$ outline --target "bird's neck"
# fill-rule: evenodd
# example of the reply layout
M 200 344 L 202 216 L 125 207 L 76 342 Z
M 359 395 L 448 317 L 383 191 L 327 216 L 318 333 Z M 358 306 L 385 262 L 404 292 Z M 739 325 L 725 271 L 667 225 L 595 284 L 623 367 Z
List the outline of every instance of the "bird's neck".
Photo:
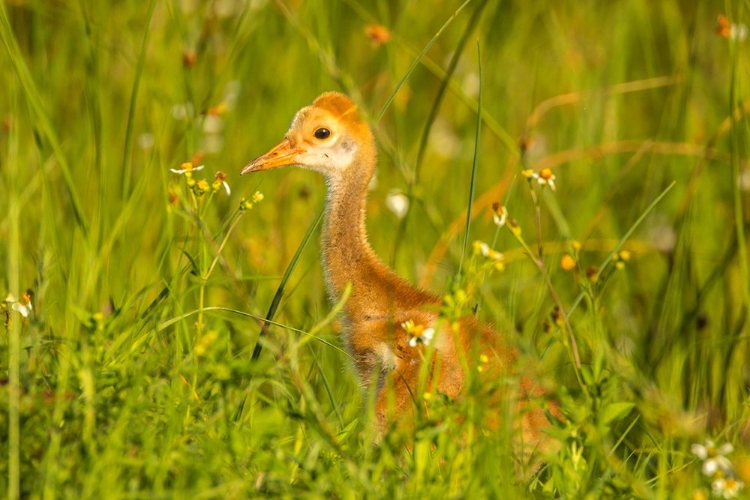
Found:
M 345 314 L 350 324 L 380 318 L 392 318 L 395 312 L 422 308 L 426 304 L 439 304 L 439 298 L 416 288 L 399 276 L 376 256 L 368 241 L 366 229 L 365 212 L 368 186 L 375 169 L 376 153 L 374 142 L 367 141 L 358 151 L 351 165 L 343 173 L 328 174 L 326 178 L 328 188 L 326 214 L 322 237 L 323 263 L 328 293 L 331 300 L 337 303 L 348 283 L 352 286 L 351 295 L 344 307 Z
M 327 199 L 326 214 L 322 237 L 323 261 L 329 295 L 333 301 L 338 300 L 348 283 L 352 284 L 355 294 L 365 285 L 367 274 L 372 272 L 373 268 L 385 268 L 374 253 L 367 239 L 365 210 L 367 195 L 367 188 L 375 166 L 359 156 L 343 175 L 327 176 Z

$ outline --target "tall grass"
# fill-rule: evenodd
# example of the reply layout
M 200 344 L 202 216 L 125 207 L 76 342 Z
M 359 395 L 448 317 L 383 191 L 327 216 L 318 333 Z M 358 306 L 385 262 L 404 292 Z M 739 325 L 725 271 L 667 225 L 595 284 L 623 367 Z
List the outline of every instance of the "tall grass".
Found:
M 619 2 L 454 1 L 428 9 L 423 2 L 166 0 L 108 2 L 15 0 L 0 4 L 0 88 L 0 290 L 19 299 L 30 288 L 33 308 L 27 319 L 7 300 L 0 346 L 0 489 L 13 498 L 242 498 L 254 496 L 360 498 L 526 498 L 706 498 L 714 493 L 691 446 L 709 440 L 732 443 L 737 480 L 750 481 L 750 441 L 747 232 L 750 227 L 748 41 L 716 33 L 719 13 L 738 26 L 748 18 L 748 1 L 700 2 L 630 0 Z M 380 145 L 378 179 L 368 202 L 368 231 L 376 251 L 406 277 L 446 296 L 446 304 L 494 323 L 534 366 L 566 418 L 549 431 L 561 444 L 537 474 L 517 474 L 509 426 L 479 436 L 472 425 L 485 411 L 480 396 L 451 404 L 422 397 L 414 432 L 374 436 L 372 402 L 363 400 L 338 337 L 337 308 L 326 301 L 314 229 L 326 194 L 322 180 L 310 172 L 285 170 L 239 179 L 240 167 L 281 139 L 295 111 L 326 89 L 350 93 L 370 118 Z M 392 189 L 408 194 L 411 210 L 401 222 L 385 206 Z M 476 238 L 505 254 L 501 265 L 492 265 L 469 244 Z M 386 27 L 391 39 L 381 44 L 367 38 L 365 27 L 373 23 Z M 554 172 L 555 192 L 522 172 Z M 493 224 L 493 203 L 506 207 L 510 218 L 503 228 Z

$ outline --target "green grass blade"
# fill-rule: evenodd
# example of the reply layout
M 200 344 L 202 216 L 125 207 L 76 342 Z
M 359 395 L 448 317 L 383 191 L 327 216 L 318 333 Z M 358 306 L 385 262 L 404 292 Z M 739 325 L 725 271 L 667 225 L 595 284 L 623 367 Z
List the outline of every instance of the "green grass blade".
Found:
M 445 74 L 441 80 L 441 84 L 436 97 L 433 102 L 420 139 L 416 162 L 415 161 L 414 184 L 419 184 L 420 172 L 429 139 L 430 132 L 439 112 L 442 103 L 450 82 L 461 58 L 466 44 L 470 36 L 474 31 L 481 17 L 483 11 L 488 2 L 485 0 L 478 4 L 466 26 L 461 38 L 452 56 Z M 478 109 L 477 114 L 481 116 L 481 104 Z
M 95 172 L 104 173 L 103 160 L 105 151 L 104 142 L 104 121 L 102 101 L 103 87 L 100 69 L 98 48 L 96 44 L 93 31 L 92 14 L 89 9 L 95 8 L 86 4 L 83 0 L 79 0 L 79 7 L 83 18 L 87 55 L 85 93 L 87 104 L 87 115 L 90 121 L 91 132 L 93 135 L 94 163 L 93 167 Z M 105 230 L 106 187 L 107 183 L 100 178 L 98 184 L 97 214 L 98 220 L 92 221 L 95 231 L 94 240 L 99 239 Z
M 314 365 L 317 370 L 324 385 L 324 387 L 335 413 L 340 426 L 345 428 L 345 423 L 340 409 L 340 405 L 334 396 L 333 389 L 331 384 L 327 377 L 323 366 L 314 349 L 310 349 L 310 352 L 313 358 Z
M 339 315 L 351 294 L 352 290 L 351 284 L 347 284 L 338 301 L 332 308 L 326 316 L 326 317 L 311 328 L 308 332 L 308 338 L 313 337 L 323 328 L 335 320 Z M 307 342 L 304 341 L 299 343 L 302 345 Z
M 9 379 L 8 398 L 8 499 L 13 500 L 20 499 L 20 407 L 21 383 L 20 376 L 21 332 L 22 318 L 11 309 L 8 316 L 3 315 L 9 346 L 8 379 Z M 19 298 L 21 285 L 19 264 L 21 256 L 21 232 L 20 228 L 21 212 L 21 207 L 19 203 L 17 186 L 18 182 L 18 141 L 17 126 L 10 131 L 8 162 L 5 166 L 7 170 L 7 182 L 10 187 L 10 200 L 9 213 L 10 227 L 8 232 L 7 271 L 7 278 L 10 292 Z M 12 305 L 5 303 L 9 309 Z M 0 300 L 5 300 L 3 295 Z
M 413 200 L 414 189 L 419 184 L 421 168 L 432 127 L 437 117 L 446 92 L 463 53 L 466 43 L 481 17 L 482 12 L 488 1 L 484 0 L 477 6 L 464 31 L 457 47 L 452 56 L 446 71 L 441 77 L 441 85 L 433 102 L 421 136 L 414 169 L 414 173 L 408 184 L 407 197 Z M 394 240 L 394 246 L 391 256 L 390 264 L 394 268 L 396 257 L 403 240 L 410 217 L 413 211 L 409 210 L 400 221 Z M 482 116 L 481 108 L 477 108 L 477 113 Z
M 468 198 L 467 213 L 461 257 L 458 272 L 458 280 L 460 281 L 461 274 L 470 235 L 472 216 L 472 209 L 475 192 L 476 176 L 479 155 L 482 118 L 481 111 L 476 114 L 476 128 L 475 143 L 470 183 L 469 200 Z M 479 76 L 478 110 L 482 110 L 482 72 L 481 51 L 479 43 L 477 41 L 477 53 Z
M 316 328 L 306 331 L 253 314 L 229 308 L 217 306 L 208 306 L 201 309 L 204 311 L 218 311 L 230 313 L 234 315 L 253 319 L 285 330 L 290 331 L 315 340 L 329 347 L 350 358 L 352 357 L 347 351 L 325 340 L 315 336 L 320 329 Z M 154 332 L 160 332 L 165 330 L 169 327 L 185 319 L 198 314 L 201 311 L 197 309 L 179 315 L 162 322 L 157 325 Z M 338 313 L 338 309 L 334 311 L 333 317 Z M 326 325 L 322 323 L 321 327 Z
M 9 21 L 4 3 L 0 3 L 0 38 L 5 46 L 9 57 L 31 108 L 36 119 L 35 125 L 47 139 L 58 163 L 64 179 L 76 221 L 85 236 L 89 235 L 89 226 L 84 211 L 68 161 L 62 149 L 61 144 L 44 107 L 41 97 L 21 52 Z
M 737 126 L 738 117 L 735 111 L 738 91 L 739 49 L 739 43 L 732 43 L 730 53 L 732 61 L 730 82 L 728 110 L 731 123 L 730 142 L 731 164 L 731 180 L 733 200 L 733 211 L 738 250 L 739 255 L 743 256 L 747 255 L 747 242 L 744 228 L 746 217 L 744 210 L 742 188 L 737 180 L 741 177 L 742 172 L 740 166 L 741 155 L 740 140 L 741 129 Z M 746 313 L 750 307 L 750 271 L 747 259 L 741 258 L 739 262 L 743 303 L 743 307 Z M 750 331 L 746 321 L 741 331 L 746 332 Z
M 631 226 L 600 265 L 598 273 L 601 274 L 609 263 L 613 260 L 614 255 L 618 253 L 624 244 L 645 219 L 648 215 L 668 193 L 675 185 L 676 181 L 672 181 L 660 195 L 656 197 L 635 222 Z M 585 295 L 585 291 L 581 291 L 567 312 L 568 318 L 571 315 L 583 299 Z
M 308 229 L 287 268 L 278 287 L 261 328 L 257 342 L 253 350 L 252 360 L 257 360 L 261 354 L 262 348 L 261 340 L 267 333 L 270 322 L 274 317 L 284 292 L 287 283 L 304 249 L 307 245 L 312 235 L 324 216 L 325 208 L 323 208 Z
M 443 32 L 452 22 L 471 0 L 466 0 L 446 21 L 425 46 L 420 54 L 415 59 L 410 67 L 396 86 L 378 114 L 375 121 L 380 121 L 380 120 L 387 110 L 398 92 L 403 85 L 417 66 L 422 58 L 429 50 Z
M 132 166 L 131 162 L 133 135 L 135 116 L 139 91 L 143 73 L 149 38 L 151 33 L 150 26 L 157 0 L 151 0 L 145 23 L 145 27 L 132 88 L 128 114 L 121 172 L 122 199 L 127 200 L 130 187 L 131 170 Z

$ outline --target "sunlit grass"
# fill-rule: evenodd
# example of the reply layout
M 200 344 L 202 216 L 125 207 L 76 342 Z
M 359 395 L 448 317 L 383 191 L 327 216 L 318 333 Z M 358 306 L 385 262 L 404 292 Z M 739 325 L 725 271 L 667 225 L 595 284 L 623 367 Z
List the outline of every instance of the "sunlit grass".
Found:
M 734 444 L 728 456 L 740 481 L 750 481 L 750 440 L 747 236 L 750 206 L 748 41 L 739 37 L 749 4 L 634 0 L 601 3 L 460 1 L 429 10 L 420 2 L 153 1 L 87 2 L 16 0 L 0 4 L 0 84 L 0 293 L 19 299 L 32 289 L 32 313 L 24 319 L 12 299 L 4 302 L 0 357 L 0 488 L 13 498 L 244 498 L 250 496 L 428 498 L 437 497 L 684 498 L 713 492 L 697 443 Z M 327 303 L 316 240 L 326 186 L 313 172 L 284 170 L 240 179 L 240 168 L 281 138 L 295 111 L 326 89 L 351 94 L 371 120 L 380 146 L 380 164 L 368 205 L 368 232 L 377 253 L 410 280 L 448 297 L 460 311 L 476 313 L 508 336 L 537 371 L 566 418 L 551 430 L 561 447 L 534 476 L 516 472 L 509 425 L 486 435 L 475 433 L 483 408 L 480 396 L 450 404 L 428 395 L 414 432 L 374 436 L 371 403 L 363 399 L 340 341 L 335 305 Z M 391 212 L 385 200 L 394 189 L 409 197 L 409 212 Z M 555 175 L 555 192 L 536 179 L 545 168 Z M 503 228 L 492 222 L 501 205 L 509 212 Z

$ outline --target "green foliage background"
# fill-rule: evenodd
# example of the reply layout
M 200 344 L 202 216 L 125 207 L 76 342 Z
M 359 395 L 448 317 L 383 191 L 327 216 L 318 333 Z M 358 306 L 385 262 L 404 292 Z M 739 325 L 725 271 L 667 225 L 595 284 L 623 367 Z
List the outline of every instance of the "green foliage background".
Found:
M 17 296 L 32 288 L 34 313 L 25 321 L 13 310 L 0 339 L 0 490 L 30 498 L 242 498 L 254 496 L 428 498 L 433 497 L 686 498 L 704 486 L 689 446 L 707 436 L 734 443 L 740 465 L 750 446 L 747 235 L 750 208 L 748 43 L 716 34 L 719 13 L 738 24 L 748 17 L 748 1 L 451 1 L 436 3 L 409 1 L 122 0 L 118 1 L 7 0 L 0 5 L 0 117 L 0 288 Z M 241 167 L 281 139 L 294 112 L 326 89 L 348 92 L 371 118 L 381 150 L 377 183 L 369 195 L 368 228 L 374 249 L 406 278 L 445 294 L 461 260 L 472 160 L 476 148 L 476 193 L 469 239 L 485 240 L 506 254 L 505 271 L 461 282 L 482 316 L 508 335 L 532 359 L 540 359 L 547 385 L 568 419 L 553 430 L 562 447 L 535 478 L 517 479 L 509 452 L 510 427 L 480 438 L 466 438 L 472 401 L 437 409 L 411 436 L 389 436 L 375 447 L 366 409 L 337 336 L 340 329 L 326 300 L 315 238 L 292 260 L 324 203 L 325 185 L 313 172 L 284 170 L 238 178 Z M 549 286 L 511 233 L 493 226 L 490 204 L 505 203 L 529 245 L 544 247 L 544 270 L 569 314 L 584 368 L 576 370 L 564 329 L 555 325 Z M 213 184 L 216 171 L 224 171 L 232 191 L 197 194 L 172 172 L 202 150 L 205 169 L 193 176 Z M 258 362 L 250 359 L 261 325 L 281 282 L 285 288 Z M 547 168 L 555 172 L 557 191 L 535 187 L 537 206 L 520 170 Z M 385 199 L 393 189 L 409 194 L 412 209 L 403 221 L 386 209 Z M 392 38 L 380 46 L 366 36 L 367 25 L 386 26 Z M 576 253 L 578 268 L 566 273 L 558 263 L 565 252 Z M 633 255 L 618 271 L 608 257 L 623 248 Z M 244 212 L 236 208 L 258 189 L 266 198 Z M 475 139 L 480 65 L 482 116 L 480 140 Z M 585 278 L 589 267 L 600 273 L 596 284 Z M 295 266 L 288 280 L 280 280 L 291 261 Z

